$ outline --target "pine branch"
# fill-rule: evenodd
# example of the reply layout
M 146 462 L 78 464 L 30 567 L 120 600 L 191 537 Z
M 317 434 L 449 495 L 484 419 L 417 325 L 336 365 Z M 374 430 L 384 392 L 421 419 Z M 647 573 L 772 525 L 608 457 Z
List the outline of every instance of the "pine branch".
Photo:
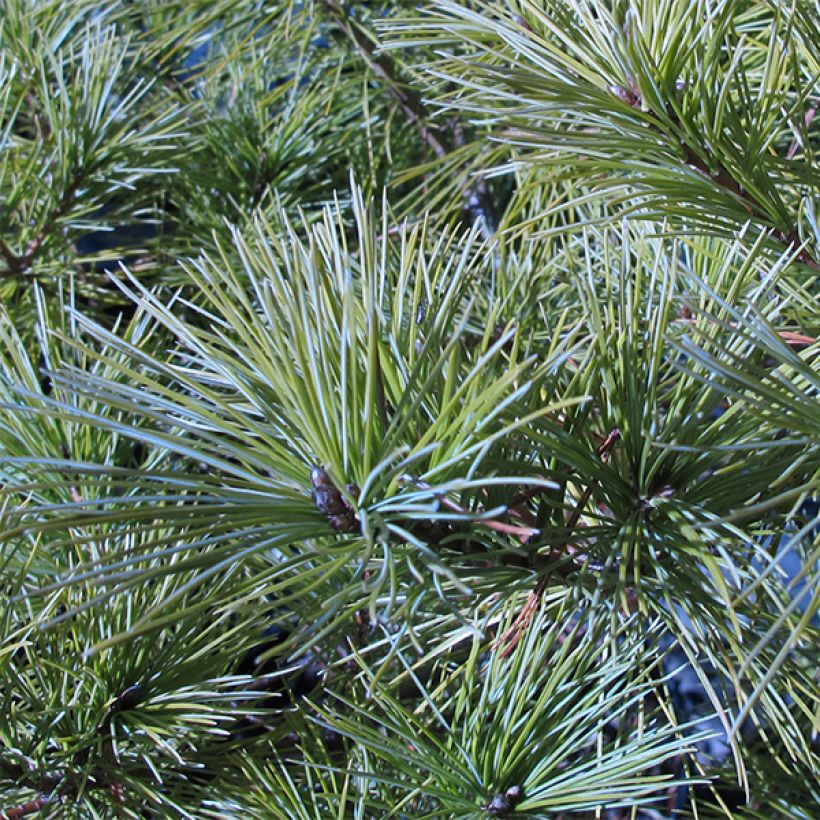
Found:
M 0 238 L 0 254 L 6 263 L 7 269 L 0 274 L 4 276 L 16 276 L 28 271 L 41 251 L 46 240 L 55 228 L 56 223 L 72 206 L 85 177 L 85 171 L 77 170 L 72 174 L 68 185 L 56 205 L 47 215 L 39 231 L 28 244 L 25 251 L 21 254 L 15 254 L 4 241 Z
M 333 0 L 322 0 L 323 4 L 333 15 L 344 32 L 357 47 L 374 73 L 387 87 L 388 91 L 398 103 L 410 122 L 416 126 L 424 140 L 438 157 L 444 157 L 452 150 L 448 142 L 447 135 L 429 121 L 429 113 L 420 96 L 414 89 L 399 79 L 393 60 L 384 54 L 377 55 L 377 47 L 357 23 L 350 23 L 351 17 L 345 9 Z
M 816 488 L 816 299 L 793 259 L 816 267 L 818 250 L 771 253 L 811 236 L 815 100 L 808 98 L 816 42 L 807 22 L 799 39 L 766 12 L 743 14 L 739 45 L 729 3 L 690 36 L 709 3 L 522 3 L 524 18 L 479 0 L 433 31 L 404 5 L 362 10 L 336 0 L 305 7 L 197 0 L 157 16 L 129 8 L 86 28 L 86 4 L 9 1 L 11 24 L 0 32 L 0 105 L 12 138 L 0 169 L 15 218 L 0 237 L 0 283 L 15 296 L 0 312 L 0 584 L 9 600 L 2 722 L 15 742 L 0 746 L 0 819 L 50 815 L 388 816 L 692 813 L 694 770 L 715 783 L 711 805 L 736 773 L 699 764 L 689 741 L 699 736 L 674 693 L 676 655 L 684 651 L 722 724 L 757 813 L 804 815 L 814 756 L 811 715 L 799 706 L 810 682 L 813 507 L 800 506 Z M 60 293 L 72 291 L 65 241 L 142 218 L 154 215 L 162 233 L 116 282 L 135 318 L 115 323 L 90 289 L 64 303 L 12 279 L 47 267 Z M 504 223 L 517 231 L 490 252 L 476 237 L 494 205 L 484 174 L 510 151 L 517 177 Z M 385 185 L 416 225 L 379 219 L 359 188 L 344 193 L 349 168 L 372 191 Z M 428 102 L 471 63 L 484 79 L 454 92 L 452 116 Z M 800 599 L 778 572 L 786 545 L 803 560 Z M 766 738 L 757 749 L 730 729 L 739 704 Z M 491 150 L 475 136 L 510 113 L 510 132 Z M 387 51 L 382 31 L 406 31 L 407 52 Z M 767 801 L 767 789 L 791 765 L 794 783 Z M 160 249 L 163 272 L 158 282 L 143 275 Z M 435 75 L 415 68 L 433 54 L 442 58 Z M 534 148 L 533 163 L 516 164 L 517 146 Z M 43 91 L 25 97 L 30 77 L 43 77 Z M 18 75 L 18 51 L 39 70 Z M 37 52 L 60 40 L 57 57 Z
M 38 797 L 19 805 L 0 810 L 0 820 L 18 818 L 38 812 L 50 802 L 63 779 L 60 774 L 52 773 L 38 776 L 34 771 L 34 764 L 29 762 L 26 767 L 20 764 L 4 758 L 0 754 L 0 771 L 8 780 L 39 793 Z
M 439 159 L 443 159 L 456 148 L 465 144 L 464 128 L 458 117 L 452 120 L 452 134 L 432 123 L 430 113 L 420 94 L 399 76 L 394 62 L 388 55 L 378 52 L 378 47 L 360 25 L 351 21 L 351 15 L 334 0 L 321 0 L 345 33 L 356 46 L 374 73 L 385 86 L 392 97 L 396 100 L 409 122 L 414 125 L 423 139 Z M 498 221 L 497 209 L 486 180 L 478 179 L 467 184 L 463 189 L 464 208 L 473 224 L 482 224 L 485 237 L 492 234 Z
M 30 761 L 26 760 L 26 767 L 20 764 L 4 758 L 0 755 L 0 771 L 9 779 L 20 785 L 26 786 L 37 792 L 50 793 L 56 789 L 62 779 L 60 774 L 52 773 L 37 776 L 34 771 L 35 765 Z
M 705 177 L 732 194 L 752 218 L 768 224 L 769 218 L 764 206 L 752 192 L 746 190 L 726 166 L 719 162 L 714 170 L 700 153 L 681 136 L 680 144 L 686 163 Z M 640 110 L 643 102 L 642 95 L 633 82 L 629 88 L 614 86 L 611 90 L 616 97 L 634 109 Z M 797 229 L 787 231 L 775 227 L 772 235 L 788 249 L 798 247 L 802 244 Z M 806 249 L 802 249 L 797 255 L 797 260 L 813 269 L 820 269 L 820 262 Z M 682 136 L 685 132 L 675 114 L 668 114 L 670 121 Z M 814 109 L 810 109 L 806 116 L 806 125 L 810 124 L 814 116 Z M 659 127 L 653 126 L 654 130 L 662 136 L 666 136 Z M 649 109 L 648 113 L 657 119 L 657 113 Z M 789 154 L 793 156 L 794 151 L 790 148 Z
M 514 536 L 525 542 L 539 534 L 539 529 L 527 526 L 523 527 L 492 519 L 483 518 L 475 520 L 476 524 L 500 533 Z M 462 515 L 482 515 L 481 510 L 469 511 L 441 494 L 437 494 L 436 497 L 440 503 L 448 509 Z M 431 486 L 425 482 L 407 478 L 420 489 L 431 490 Z
M 523 636 L 538 611 L 552 573 L 551 571 L 538 581 L 536 588 L 531 592 L 526 603 L 510 627 L 498 640 L 496 645 L 503 648 L 502 657 L 508 657 Z M 575 505 L 567 520 L 567 527 L 570 533 L 575 529 L 585 506 L 589 502 L 596 482 L 590 482 Z M 610 461 L 613 448 L 622 435 L 618 428 L 613 428 L 595 452 L 603 464 Z M 548 557 L 543 563 L 548 566 L 561 560 L 563 552 L 573 556 L 576 561 L 584 556 L 573 555 L 576 547 L 568 541 L 562 550 L 558 548 L 551 549 Z

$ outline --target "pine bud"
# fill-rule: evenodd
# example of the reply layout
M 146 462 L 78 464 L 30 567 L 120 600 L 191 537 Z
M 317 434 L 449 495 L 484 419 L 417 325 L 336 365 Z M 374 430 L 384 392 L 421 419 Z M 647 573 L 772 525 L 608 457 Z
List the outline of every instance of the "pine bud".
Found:
M 505 791 L 505 796 L 508 802 L 513 806 L 518 805 L 524 797 L 523 789 L 519 785 L 514 785 Z

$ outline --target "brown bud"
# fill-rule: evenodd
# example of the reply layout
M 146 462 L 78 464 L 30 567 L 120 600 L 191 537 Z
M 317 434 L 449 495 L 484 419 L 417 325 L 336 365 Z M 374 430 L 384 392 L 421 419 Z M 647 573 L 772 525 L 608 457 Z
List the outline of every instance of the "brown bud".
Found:
M 641 96 L 639 90 L 633 83 L 629 89 L 617 84 L 608 85 L 608 90 L 619 99 L 626 104 L 633 108 L 640 108 L 641 102 Z
M 146 692 L 145 687 L 141 684 L 133 684 L 125 689 L 114 701 L 109 709 L 111 713 L 124 711 L 135 708 L 145 697 Z
M 493 797 L 491 801 L 483 807 L 486 812 L 497 817 L 505 817 L 512 807 L 505 795 L 501 794 L 498 794 Z
M 312 485 L 317 488 L 327 486 L 333 486 L 330 478 L 326 471 L 321 466 L 316 466 L 311 469 L 310 478 Z
M 518 805 L 524 797 L 523 789 L 519 785 L 514 785 L 505 791 L 505 796 L 508 802 L 513 806 Z
M 338 532 L 348 532 L 356 529 L 359 525 L 354 509 L 333 482 L 329 475 L 322 467 L 316 466 L 311 470 L 310 479 L 314 488 L 311 494 L 312 499 L 319 510 L 326 515 L 332 528 Z M 355 485 L 349 484 L 346 489 L 353 494 L 358 494 L 358 489 Z
M 533 31 L 531 26 L 523 17 L 518 14 L 513 13 L 511 16 L 512 21 L 523 28 L 531 32 Z

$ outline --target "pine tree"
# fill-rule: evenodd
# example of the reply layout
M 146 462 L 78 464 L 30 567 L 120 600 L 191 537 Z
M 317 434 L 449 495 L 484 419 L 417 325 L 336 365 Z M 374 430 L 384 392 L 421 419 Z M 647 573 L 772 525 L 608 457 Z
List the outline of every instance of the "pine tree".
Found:
M 813 0 L 441 0 L 348 4 L 338 0 L 0 0 L 0 817 L 457 818 L 665 817 L 814 818 L 820 801 L 817 680 L 820 451 L 818 269 L 820 9 Z

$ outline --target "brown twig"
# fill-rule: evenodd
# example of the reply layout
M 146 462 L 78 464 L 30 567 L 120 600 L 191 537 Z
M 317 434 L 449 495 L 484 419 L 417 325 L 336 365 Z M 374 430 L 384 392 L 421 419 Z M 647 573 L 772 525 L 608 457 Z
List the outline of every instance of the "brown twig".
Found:
M 539 530 L 533 527 L 509 524 L 493 519 L 476 519 L 475 523 L 501 533 L 517 536 L 524 543 L 534 536 L 540 534 Z M 446 508 L 456 513 L 468 516 L 480 515 L 481 511 L 469 511 L 441 494 L 436 494 L 437 500 Z M 406 479 L 420 489 L 427 490 L 432 490 L 431 486 L 425 482 L 416 480 Z
M 392 59 L 385 55 L 376 55 L 376 46 L 360 27 L 350 22 L 350 15 L 334 0 L 323 0 L 324 5 L 334 16 L 340 26 L 357 47 L 376 76 L 385 83 L 389 91 L 409 120 L 415 124 L 424 139 L 437 156 L 442 157 L 449 153 L 450 149 L 443 133 L 436 126 L 429 124 L 429 115 L 426 107 L 417 92 L 399 80 Z
M 63 796 L 75 796 L 78 792 L 78 782 L 72 772 L 54 772 L 41 774 L 36 771 L 33 763 L 27 762 L 26 766 L 0 758 L 0 768 L 6 777 L 18 784 L 40 792 L 38 797 L 23 804 L 0 811 L 0 820 L 10 820 L 38 812 L 50 802 Z M 105 744 L 103 754 L 116 764 L 111 721 L 115 715 L 133 708 L 145 699 L 147 689 L 141 684 L 135 684 L 128 687 L 115 698 L 97 729 L 99 735 Z M 121 783 L 108 777 L 100 776 L 94 773 L 95 788 L 108 788 L 118 803 L 125 803 L 124 789 Z M 88 749 L 75 756 L 76 763 L 86 765 Z
M 62 780 L 62 775 L 58 773 L 38 773 L 32 761 L 26 761 L 26 766 L 0 757 L 0 771 L 9 779 L 20 785 L 44 794 L 49 794 L 55 790 Z
M 514 496 L 508 503 L 511 514 L 520 513 L 519 506 L 525 502 L 544 492 L 545 488 L 541 486 L 537 486 L 526 490 L 522 491 Z M 611 439 L 614 432 L 620 432 L 616 430 L 605 436 L 593 433 L 593 436 L 601 439 L 601 444 L 596 450 L 596 454 L 600 455 L 607 450 L 611 443 Z M 575 468 L 569 467 L 560 476 L 565 479 L 575 474 Z M 559 416 L 558 423 L 563 424 L 563 418 Z M 546 480 L 546 476 L 538 476 L 538 477 Z
M 772 225 L 764 205 L 752 192 L 746 190 L 725 165 L 720 163 L 713 169 L 690 144 L 681 139 L 680 146 L 686 163 L 706 178 L 733 194 L 744 209 L 754 218 L 766 224 Z M 629 89 L 618 85 L 609 87 L 613 95 L 632 108 L 639 109 L 642 105 L 642 97 L 635 83 L 630 83 Z M 775 227 L 771 234 L 787 247 L 800 246 L 801 241 L 796 228 L 788 231 Z M 796 256 L 797 260 L 811 268 L 820 269 L 820 263 L 808 250 L 803 249 Z M 680 122 L 673 113 L 670 117 L 673 126 L 680 129 Z M 659 126 L 654 126 L 655 131 L 665 136 Z M 657 118 L 656 113 L 649 109 L 648 113 Z M 815 117 L 813 113 L 810 120 L 807 113 L 807 124 Z
M 416 128 L 421 136 L 437 157 L 443 158 L 452 153 L 455 148 L 464 143 L 463 131 L 458 120 L 453 120 L 454 130 L 453 135 L 431 122 L 430 112 L 417 91 L 399 77 L 394 61 L 384 53 L 377 53 L 378 46 L 364 30 L 353 21 L 349 13 L 335 0 L 321 0 L 332 14 L 340 27 L 356 46 L 377 78 L 385 85 L 405 116 Z M 474 223 L 483 225 L 486 235 L 492 232 L 496 219 L 496 208 L 485 180 L 474 180 L 463 189 L 464 207 Z
M 0 276 L 12 276 L 24 273 L 30 268 L 41 250 L 46 239 L 53 230 L 56 222 L 60 219 L 73 204 L 84 177 L 84 171 L 76 171 L 69 184 L 56 206 L 49 212 L 37 234 L 28 244 L 23 254 L 14 254 L 6 243 L 0 239 L 0 255 L 6 264 L 6 270 L 0 272 Z
M 62 775 L 53 773 L 40 774 L 34 770 L 34 764 L 27 761 L 27 766 L 0 757 L 0 769 L 5 777 L 14 782 L 39 793 L 38 797 L 16 806 L 0 810 L 0 820 L 11 820 L 38 812 L 49 802 L 53 799 L 53 793 L 63 780 Z
M 0 820 L 15 820 L 40 811 L 48 804 L 49 798 L 43 795 L 34 799 L 14 807 L 8 808 L 4 810 L 0 810 Z
M 496 642 L 496 649 L 503 647 L 500 657 L 505 658 L 510 655 L 521 638 L 525 630 L 532 621 L 543 597 L 543 593 L 546 587 L 546 578 L 542 578 L 535 589 L 531 591 L 525 604 L 511 625 Z
M 550 572 L 540 579 L 513 623 L 496 642 L 496 648 L 503 647 L 501 657 L 508 657 L 522 637 L 540 605 L 550 577 L 552 573 Z M 595 481 L 591 481 L 576 503 L 566 522 L 567 529 L 571 533 L 577 525 L 584 508 L 588 503 L 594 489 Z M 616 442 L 620 439 L 621 433 L 618 428 L 613 428 L 595 452 L 604 464 L 608 462 Z M 550 552 L 549 559 L 560 560 L 562 553 L 572 555 L 575 551 L 575 545 L 569 541 L 564 545 L 563 550 L 554 548 Z

